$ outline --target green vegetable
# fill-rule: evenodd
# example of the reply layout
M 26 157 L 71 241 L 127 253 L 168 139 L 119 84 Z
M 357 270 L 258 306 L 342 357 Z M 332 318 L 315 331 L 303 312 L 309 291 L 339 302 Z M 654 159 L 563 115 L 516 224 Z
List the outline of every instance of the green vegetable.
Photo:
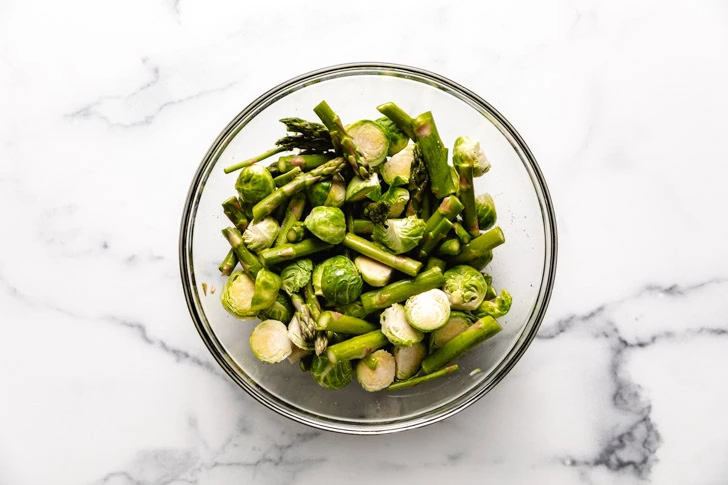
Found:
M 454 256 L 458 254 L 461 248 L 461 244 L 459 239 L 455 238 L 451 238 L 442 242 L 440 246 L 438 247 L 437 252 L 438 255 L 447 256 Z
M 463 223 L 469 234 L 473 237 L 479 236 L 479 223 L 476 203 L 474 191 L 473 172 L 473 165 L 469 163 L 456 166 L 459 176 L 459 197 L 464 206 L 463 213 Z
M 447 295 L 452 308 L 458 310 L 475 310 L 483 302 L 488 286 L 482 273 L 470 266 L 466 265 L 457 265 L 448 270 L 444 273 L 445 283 L 442 289 Z
M 324 100 L 314 108 L 315 112 L 329 131 L 334 149 L 342 154 L 354 171 L 355 174 L 364 179 L 368 178 L 370 174 L 370 170 L 369 165 L 366 160 L 361 154 L 353 139 L 346 130 L 340 118 Z
M 256 310 L 252 310 L 252 302 L 255 286 L 254 280 L 242 271 L 234 271 L 228 278 L 221 293 L 221 299 L 223 307 L 233 316 L 244 319 L 255 316 Z
M 245 232 L 249 222 L 244 213 L 238 197 L 230 197 L 223 202 L 222 205 L 224 213 L 240 232 Z
M 296 222 L 298 222 L 302 217 L 306 202 L 302 194 L 295 194 L 290 200 L 278 235 L 274 244 L 274 248 L 287 243 L 287 238 L 288 232 Z
M 293 349 L 290 341 L 287 335 L 287 328 L 282 322 L 274 320 L 265 320 L 257 325 L 250 336 L 250 346 L 253 353 L 259 360 L 269 363 L 277 363 L 283 360 L 291 354 Z
M 388 102 L 377 107 L 377 110 L 390 120 L 408 137 L 413 140 L 416 138 L 413 130 L 413 124 L 414 120 L 396 104 L 392 102 Z
M 464 331 L 474 322 L 474 318 L 467 313 L 456 311 L 452 311 L 446 324 L 442 327 L 436 330 L 430 334 L 430 350 L 433 351 L 441 347 L 450 340 Z
M 355 258 L 354 262 L 357 269 L 366 283 L 375 287 L 381 287 L 387 285 L 392 276 L 393 272 L 392 268 L 367 257 L 359 255 Z
M 453 162 L 456 167 L 467 164 L 473 165 L 473 175 L 477 178 L 490 170 L 490 164 L 482 150 L 478 142 L 466 136 L 460 136 L 455 142 L 453 153 Z
M 344 239 L 346 232 L 346 219 L 344 214 L 339 208 L 333 207 L 318 206 L 313 208 L 304 221 L 306 228 L 316 237 L 330 244 L 340 244 Z
M 409 346 L 395 346 L 393 354 L 395 360 L 396 368 L 395 379 L 400 380 L 408 379 L 416 374 L 420 367 L 421 363 L 427 355 L 427 347 L 422 341 Z
M 381 176 L 386 183 L 391 186 L 407 186 L 410 182 L 412 167 L 414 160 L 414 151 L 415 145 L 409 145 L 381 165 Z
M 440 369 L 450 362 L 456 359 L 475 346 L 485 340 L 500 332 L 503 328 L 491 317 L 487 316 L 474 323 L 464 331 L 450 340 L 425 359 L 422 363 L 422 370 L 425 374 L 429 374 Z
M 258 165 L 253 165 L 242 170 L 237 179 L 235 187 L 242 201 L 247 204 L 255 204 L 266 197 L 274 191 L 276 187 L 271 174 L 266 168 Z
M 348 385 L 353 379 L 353 368 L 351 362 L 345 360 L 334 363 L 331 362 L 326 355 L 318 355 L 313 358 L 311 369 L 311 374 L 315 381 L 321 386 L 327 389 L 338 390 Z
M 339 343 L 329 346 L 327 352 L 327 356 L 331 361 L 336 362 L 343 360 L 347 360 L 362 359 L 374 351 L 390 343 L 380 330 L 375 330 L 365 334 L 359 335 Z
M 230 249 L 218 268 L 221 274 L 225 276 L 230 275 L 234 270 L 238 262 L 238 260 L 233 249 Z
M 268 308 L 275 302 L 282 283 L 280 276 L 266 269 L 261 269 L 256 276 L 254 286 L 254 293 L 251 302 L 251 310 L 256 312 Z
M 268 266 L 295 259 L 305 257 L 318 252 L 323 251 L 332 247 L 331 245 L 317 239 L 306 239 L 300 242 L 291 244 L 285 244 L 281 246 L 262 250 L 259 254 L 260 259 Z
M 398 303 L 406 300 L 412 296 L 442 286 L 445 280 L 442 272 L 439 267 L 435 267 L 423 272 L 415 278 L 411 280 L 401 280 L 390 284 L 380 289 L 362 294 L 361 299 L 364 310 L 369 313 L 378 309 L 384 309 L 395 303 Z
M 363 389 L 369 392 L 375 392 L 388 387 L 394 381 L 396 366 L 394 358 L 390 353 L 385 350 L 377 350 L 363 359 L 357 364 L 356 371 L 357 379 Z
M 428 111 L 418 116 L 413 122 L 413 128 L 416 140 L 422 152 L 429 177 L 432 194 L 437 198 L 441 199 L 449 195 L 456 193 L 457 189 L 450 173 L 450 168 L 447 163 L 448 155 L 448 151 L 444 146 L 440 137 L 431 112 Z
M 310 335 L 304 331 L 304 327 L 302 323 L 303 316 L 299 319 L 300 313 L 296 312 L 289 322 L 287 328 L 287 338 L 298 348 L 309 351 L 314 349 L 314 346 L 310 339 Z
M 267 217 L 259 221 L 250 223 L 242 236 L 246 247 L 252 251 L 256 252 L 271 247 L 275 241 L 280 229 L 278 222 L 273 217 Z
M 279 172 L 283 174 L 292 171 L 297 168 L 304 172 L 310 171 L 333 159 L 333 155 L 329 153 L 322 154 L 311 154 L 283 156 L 278 159 L 276 166 Z
M 327 301 L 335 305 L 349 304 L 355 300 L 360 296 L 363 284 L 361 277 L 354 264 L 350 259 L 344 256 L 335 256 L 328 259 L 321 264 L 321 276 L 320 283 L 321 293 Z
M 354 176 L 349 183 L 346 190 L 345 200 L 347 203 L 352 202 L 356 202 L 364 200 L 373 193 L 381 192 L 379 177 L 377 173 L 373 173 L 370 177 L 364 179 Z
M 303 173 L 302 169 L 300 167 L 296 167 L 296 168 L 275 177 L 274 178 L 274 183 L 277 188 L 279 188 L 291 182 L 296 178 Z
M 376 204 L 386 204 L 389 209 L 386 215 L 389 218 L 396 218 L 401 216 L 405 209 L 410 197 L 409 191 L 407 189 L 393 186 L 384 193 L 381 198 Z
M 497 217 L 494 201 L 490 195 L 486 193 L 477 197 L 475 202 L 476 206 L 477 217 L 479 228 L 482 230 L 488 230 L 495 224 Z
M 292 224 L 286 236 L 287 243 L 296 243 L 300 242 L 305 238 L 306 232 L 306 228 L 304 223 L 296 221 Z
M 290 322 L 294 313 L 294 308 L 289 299 L 285 294 L 279 292 L 275 301 L 271 306 L 258 312 L 257 318 L 261 320 L 277 320 L 283 322 Z
M 381 243 L 395 254 L 401 254 L 409 251 L 417 247 L 425 232 L 426 225 L 424 221 L 414 216 L 412 216 L 402 219 L 388 219 L 385 224 L 377 224 L 374 228 L 373 236 L 374 241 Z
M 393 121 L 386 117 L 381 117 L 374 121 L 385 131 L 389 144 L 389 148 L 387 154 L 389 156 L 393 156 L 405 148 L 409 142 L 409 138 Z
M 309 200 L 313 206 L 322 206 L 339 207 L 344 206 L 346 190 L 346 184 L 343 177 L 338 173 L 330 179 L 323 180 L 312 185 L 307 188 L 306 192 Z
M 411 276 L 416 276 L 422 266 L 421 262 L 402 256 L 393 254 L 360 237 L 350 233 L 345 236 L 344 242 L 344 246 L 350 249 Z
M 263 267 L 257 257 L 246 248 L 242 236 L 237 228 L 229 227 L 222 231 L 235 253 L 244 271 L 251 276 L 255 277 L 255 276 Z
M 309 259 L 300 259 L 284 267 L 280 274 L 282 281 L 282 289 L 289 295 L 296 293 L 306 286 L 311 280 L 313 268 L 313 262 Z
M 405 316 L 405 308 L 401 305 L 396 303 L 383 311 L 380 317 L 381 329 L 384 334 L 390 342 L 396 345 L 405 346 L 412 345 L 423 340 L 424 334 L 420 331 L 412 327 Z
M 445 325 L 449 319 L 450 311 L 450 306 L 447 294 L 438 289 L 432 289 L 427 291 L 413 296 L 407 299 L 405 306 L 405 312 L 406 318 L 412 327 L 424 332 L 429 332 L 437 329 Z
M 377 329 L 377 326 L 360 318 L 343 314 L 338 312 L 329 311 L 325 311 L 320 316 L 316 324 L 316 329 L 320 331 L 331 331 L 343 334 L 352 335 L 359 335 L 367 333 Z
M 387 390 L 394 391 L 416 386 L 417 385 L 427 382 L 454 372 L 458 370 L 459 366 L 455 364 L 446 367 L 442 369 L 423 376 L 410 379 L 394 383 L 387 388 Z
M 374 167 L 382 163 L 388 155 L 389 149 L 389 138 L 388 134 L 383 127 L 379 124 L 369 120 L 360 120 L 346 127 L 346 130 L 351 137 L 361 156 L 369 166 Z
M 472 263 L 480 258 L 487 257 L 485 253 L 504 243 L 505 239 L 503 232 L 498 226 L 488 231 L 473 239 L 470 243 L 463 246 L 458 256 L 450 258 L 449 262 L 453 264 L 469 263 L 475 266 L 481 266 Z
M 512 297 L 504 288 L 496 299 L 483 301 L 474 311 L 475 315 L 480 318 L 487 316 L 490 316 L 494 318 L 499 318 L 508 313 L 512 304 Z

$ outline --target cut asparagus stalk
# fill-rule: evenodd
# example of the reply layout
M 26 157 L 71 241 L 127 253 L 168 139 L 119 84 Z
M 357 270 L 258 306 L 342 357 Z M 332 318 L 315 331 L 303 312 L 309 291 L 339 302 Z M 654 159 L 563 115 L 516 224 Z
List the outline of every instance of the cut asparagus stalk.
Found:
M 435 267 L 441 268 L 440 269 L 443 274 L 447 268 L 447 264 L 444 260 L 434 257 L 430 257 L 427 261 L 424 270 L 426 271 Z
M 378 111 L 388 118 L 403 132 L 412 140 L 415 141 L 415 134 L 413 128 L 413 118 L 410 116 L 397 105 L 392 102 L 388 102 L 377 107 Z
M 297 168 L 304 172 L 307 172 L 320 166 L 334 158 L 333 154 L 306 154 L 304 155 L 293 155 L 280 157 L 277 162 L 278 171 L 282 174 L 284 174 Z
M 458 370 L 459 368 L 458 364 L 453 364 L 435 372 L 419 377 L 412 378 L 407 380 L 396 382 L 387 387 L 387 390 L 392 391 L 413 387 L 418 385 L 452 373 Z
M 464 331 L 447 342 L 424 360 L 422 364 L 422 370 L 426 375 L 438 370 L 450 362 L 456 359 L 475 346 L 485 340 L 500 332 L 502 328 L 498 322 L 490 316 L 487 316 L 474 323 Z
M 437 226 L 444 218 L 452 222 L 463 209 L 464 207 L 461 201 L 456 196 L 452 195 L 443 199 L 442 201 L 436 210 L 427 220 L 425 231 L 425 235 L 423 239 L 423 243 L 427 241 L 427 234 L 433 232 Z
M 348 248 L 359 253 L 411 276 L 417 275 L 423 264 L 408 257 L 393 254 L 354 234 L 349 233 L 345 237 L 343 244 Z
M 233 196 L 225 200 L 222 204 L 224 213 L 233 224 L 241 233 L 245 231 L 249 223 L 249 222 L 244 213 L 242 207 L 238 198 Z
M 243 241 L 242 235 L 238 229 L 233 227 L 228 227 L 222 231 L 235 253 L 244 271 L 254 278 L 263 267 L 257 257 L 253 253 L 248 250 Z
M 359 151 L 355 145 L 353 140 L 346 131 L 340 118 L 324 100 L 314 108 L 315 112 L 329 131 L 335 148 L 338 146 L 354 171 L 354 173 L 364 179 L 368 178 L 370 174 L 369 166 L 365 160 L 360 155 Z
M 456 236 L 462 244 L 468 244 L 472 239 L 470 235 L 460 222 L 455 222 L 453 225 L 453 230 Z
M 431 232 L 425 234 L 424 238 L 425 242 L 420 249 L 419 254 L 420 258 L 426 258 L 441 241 L 446 238 L 453 226 L 453 223 L 443 217 Z
M 345 165 L 345 160 L 338 158 L 330 161 L 302 175 L 285 185 L 272 192 L 253 207 L 253 215 L 255 220 L 259 220 L 269 215 L 281 204 L 287 199 L 293 195 L 300 192 L 322 178 L 339 172 Z
M 241 169 L 252 165 L 258 162 L 266 159 L 274 155 L 288 150 L 284 147 L 279 146 L 262 153 L 262 154 L 256 156 L 233 165 L 225 168 L 223 172 L 227 174 Z
M 442 243 L 437 250 L 437 255 L 450 256 L 455 256 L 460 253 L 461 245 L 459 238 L 451 238 L 442 242 Z
M 219 270 L 222 275 L 226 276 L 230 275 L 233 271 L 238 262 L 238 259 L 233 249 L 231 248 L 219 266 Z
M 303 240 L 305 236 L 305 225 L 301 222 L 295 222 L 290 228 L 287 233 L 286 238 L 288 243 L 295 243 L 299 242 Z
M 478 220 L 473 181 L 473 164 L 467 163 L 456 167 L 459 175 L 459 184 L 460 188 L 459 195 L 461 201 L 464 207 L 463 212 L 463 223 L 465 228 L 472 237 L 477 237 L 480 233 L 478 225 Z
M 273 247 L 278 247 L 287 243 L 287 235 L 292 226 L 301 219 L 305 206 L 305 196 L 299 193 L 293 196 L 290 201 L 279 232 Z
M 444 146 L 438 132 L 431 112 L 428 111 L 418 116 L 413 122 L 413 129 L 416 140 L 422 151 L 423 156 L 425 160 L 430 180 L 430 187 L 433 194 L 436 198 L 441 199 L 449 195 L 456 193 L 457 189 L 453 181 L 447 161 L 448 157 L 448 150 Z
M 368 220 L 364 219 L 353 219 L 352 223 L 351 232 L 360 235 L 369 235 L 373 233 L 374 229 L 374 223 Z
M 316 329 L 320 331 L 331 331 L 348 335 L 361 335 L 378 329 L 377 325 L 371 323 L 356 317 L 345 315 L 341 313 L 332 311 L 324 311 L 318 319 L 316 325 Z
M 264 264 L 268 266 L 287 261 L 307 256 L 333 247 L 332 245 L 314 238 L 304 240 L 300 242 L 292 244 L 286 244 L 276 247 L 262 250 L 259 255 Z
M 434 267 L 423 272 L 415 278 L 410 280 L 402 280 L 386 286 L 380 289 L 362 294 L 361 299 L 365 311 L 369 313 L 375 310 L 385 308 L 395 303 L 400 303 L 410 297 L 432 289 L 441 287 L 446 282 L 440 267 Z
M 327 353 L 328 358 L 333 362 L 337 362 L 341 360 L 345 360 L 362 359 L 374 351 L 390 343 L 380 330 L 375 330 L 364 334 L 356 336 L 342 342 L 329 346 Z
M 489 231 L 475 238 L 468 244 L 462 247 L 459 254 L 448 261 L 452 264 L 458 264 L 469 263 L 476 260 L 481 257 L 487 252 L 504 243 L 505 239 L 504 235 L 500 227 L 495 227 Z
M 291 182 L 303 172 L 299 166 L 293 169 L 274 178 L 274 184 L 279 188 Z

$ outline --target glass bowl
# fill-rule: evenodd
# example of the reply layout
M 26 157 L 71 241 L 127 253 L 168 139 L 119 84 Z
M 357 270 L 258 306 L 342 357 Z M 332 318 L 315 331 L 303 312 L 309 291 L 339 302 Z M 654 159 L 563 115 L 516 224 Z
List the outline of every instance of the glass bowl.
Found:
M 557 239 L 553 207 L 542 173 L 523 139 L 500 113 L 475 93 L 441 76 L 412 67 L 386 64 L 351 64 L 330 67 L 299 76 L 268 91 L 240 112 L 214 141 L 194 176 L 184 209 L 180 238 L 180 268 L 185 296 L 193 321 L 210 352 L 229 376 L 259 402 L 288 418 L 320 429 L 353 434 L 381 434 L 424 426 L 454 415 L 487 393 L 513 368 L 533 339 L 544 316 L 552 290 L 556 265 Z M 356 382 L 337 392 L 321 388 L 297 366 L 286 361 L 276 365 L 264 364 L 252 355 L 247 341 L 255 323 L 235 319 L 224 310 L 218 297 L 225 280 L 216 268 L 230 247 L 219 231 L 230 224 L 221 210 L 221 201 L 234 194 L 235 174 L 225 175 L 222 168 L 266 150 L 284 133 L 278 119 L 295 116 L 317 121 L 312 108 L 324 98 L 345 122 L 381 116 L 374 107 L 391 100 L 413 115 L 431 109 L 445 145 L 451 148 L 457 136 L 468 135 L 480 141 L 493 166 L 488 174 L 475 180 L 476 194 L 489 191 L 495 199 L 499 224 L 506 236 L 506 243 L 494 251 L 494 260 L 487 268 L 498 290 L 506 287 L 513 296 L 512 310 L 500 321 L 505 330 L 459 359 L 460 371 L 423 385 L 401 391 L 366 393 Z

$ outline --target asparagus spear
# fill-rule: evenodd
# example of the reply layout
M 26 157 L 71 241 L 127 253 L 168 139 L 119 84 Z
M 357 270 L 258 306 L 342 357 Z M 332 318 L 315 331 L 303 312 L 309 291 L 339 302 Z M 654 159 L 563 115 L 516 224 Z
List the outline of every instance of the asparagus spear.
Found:
M 413 279 L 409 280 L 402 280 L 388 285 L 380 289 L 368 292 L 361 295 L 361 300 L 365 311 L 368 313 L 378 309 L 383 309 L 395 303 L 401 302 L 410 297 L 429 290 L 440 287 L 444 284 L 445 280 L 443 273 L 439 267 L 436 266 L 423 272 Z
M 344 246 L 350 249 L 411 276 L 416 276 L 423 264 L 408 257 L 393 254 L 354 234 L 347 233 L 343 242 Z
M 472 239 L 470 235 L 460 222 L 455 222 L 453 225 L 453 229 L 455 234 L 462 244 L 468 244 Z
M 377 107 L 378 111 L 388 118 L 403 132 L 412 140 L 415 141 L 415 134 L 413 128 L 413 119 L 397 105 L 392 102 L 388 102 Z
M 473 262 L 482 257 L 489 251 L 505 242 L 505 237 L 500 227 L 496 227 L 488 231 L 475 238 L 468 244 L 462 247 L 459 254 L 448 261 L 452 264 L 460 264 Z
M 463 220 L 464 226 L 468 232 L 473 237 L 477 237 L 480 233 L 478 225 L 478 221 L 473 182 L 473 166 L 470 162 L 456 166 L 459 176 L 459 180 L 460 190 L 459 195 L 464 207 L 463 212 Z
M 303 240 L 305 236 L 305 224 L 297 220 L 290 228 L 287 233 L 286 237 L 287 243 L 295 243 L 299 242 Z
M 352 219 L 352 226 L 350 231 L 356 234 L 360 234 L 367 235 L 372 234 L 374 230 L 374 222 L 364 219 Z
M 458 255 L 461 248 L 461 244 L 459 239 L 455 238 L 451 238 L 442 242 L 437 251 L 439 255 L 449 256 L 453 256 Z
M 456 364 L 453 364 L 442 369 L 423 376 L 412 378 L 406 380 L 393 383 L 386 389 L 391 391 L 400 390 L 418 385 L 457 371 L 460 367 Z
M 248 250 L 243 241 L 240 231 L 237 228 L 231 227 L 222 230 L 223 234 L 229 242 L 245 272 L 254 278 L 263 267 L 257 257 L 253 253 Z
M 334 158 L 334 154 L 325 153 L 323 154 L 306 154 L 292 155 L 279 157 L 279 158 L 276 164 L 278 170 L 282 175 L 298 168 L 305 172 L 312 170 L 320 166 Z
M 310 343 L 315 338 L 316 332 L 315 325 L 315 321 L 312 316 L 310 309 L 301 296 L 297 294 L 293 294 L 291 297 L 291 302 L 296 310 L 295 315 L 297 318 L 300 326 L 301 334 L 304 340 Z
M 301 219 L 305 205 L 305 196 L 299 193 L 293 196 L 290 201 L 284 218 L 275 242 L 273 247 L 277 247 L 281 246 L 287 242 L 287 236 L 288 232 L 295 222 L 299 221 Z
M 230 275 L 233 271 L 238 262 L 238 259 L 233 249 L 231 248 L 219 266 L 219 270 L 222 275 L 226 276 Z
M 252 165 L 258 162 L 266 159 L 276 154 L 287 150 L 287 148 L 280 146 L 276 147 L 256 156 L 233 165 L 228 167 L 224 168 L 224 173 L 228 174 L 241 169 Z
M 423 241 L 426 242 L 428 233 L 432 232 L 443 219 L 446 219 L 452 222 L 463 209 L 464 207 L 461 201 L 455 195 L 451 195 L 443 199 L 436 211 L 427 219 L 427 223 L 425 229 L 425 235 Z
M 427 261 L 427 262 L 424 269 L 426 271 L 435 267 L 441 268 L 440 269 L 443 274 L 444 273 L 446 269 L 447 265 L 445 261 L 441 259 L 434 257 L 430 257 Z
M 289 150 L 295 148 L 309 152 L 324 152 L 332 149 L 331 139 L 325 126 L 318 123 L 308 121 L 295 117 L 293 118 L 284 118 L 279 121 L 286 126 L 286 130 L 295 135 L 288 135 L 276 141 L 276 145 L 283 147 Z
M 346 360 L 361 359 L 372 353 L 372 352 L 389 344 L 388 340 L 380 330 L 373 330 L 373 331 L 360 335 L 351 338 L 342 342 L 329 346 L 327 353 L 329 360 L 335 363 L 341 360 Z
M 274 183 L 276 187 L 281 187 L 287 184 L 292 181 L 302 173 L 304 173 L 300 167 L 295 167 L 295 168 L 280 175 L 274 178 Z
M 334 147 L 338 146 L 353 169 L 355 173 L 363 179 L 368 179 L 370 172 L 367 162 L 361 156 L 351 137 L 348 135 L 340 118 L 324 100 L 314 108 L 314 112 L 317 114 L 329 131 Z
M 238 198 L 234 196 L 223 201 L 222 205 L 224 213 L 241 233 L 245 231 L 249 223 L 249 222 L 244 213 L 242 207 Z
M 431 251 L 445 238 L 453 226 L 452 222 L 443 217 L 431 232 L 425 234 L 424 238 L 425 242 L 420 249 L 419 254 L 420 258 L 426 258 Z
M 259 253 L 259 257 L 264 264 L 268 266 L 287 261 L 307 256 L 333 247 L 332 245 L 317 239 L 307 239 L 300 242 L 292 244 L 286 244 L 276 247 L 263 250 Z
M 332 311 L 324 311 L 318 319 L 316 325 L 316 329 L 330 331 L 350 335 L 358 335 L 370 332 L 377 329 L 378 326 L 359 318 Z
M 422 363 L 422 371 L 426 374 L 430 374 L 456 359 L 473 347 L 503 330 L 499 323 L 489 315 L 474 323 L 461 333 L 446 343 L 425 359 Z
M 259 220 L 269 215 L 282 203 L 289 197 L 300 192 L 325 176 L 329 176 L 339 172 L 345 166 L 345 162 L 342 158 L 337 158 L 326 163 L 298 177 L 292 181 L 274 191 L 255 205 L 252 211 L 255 220 Z
M 433 194 L 436 198 L 441 199 L 451 194 L 456 193 L 457 189 L 452 179 L 449 166 L 447 162 L 448 154 L 448 150 L 444 146 L 438 132 L 431 112 L 428 111 L 418 116 L 413 122 L 413 129 L 415 137 L 424 157 L 430 180 L 430 187 Z

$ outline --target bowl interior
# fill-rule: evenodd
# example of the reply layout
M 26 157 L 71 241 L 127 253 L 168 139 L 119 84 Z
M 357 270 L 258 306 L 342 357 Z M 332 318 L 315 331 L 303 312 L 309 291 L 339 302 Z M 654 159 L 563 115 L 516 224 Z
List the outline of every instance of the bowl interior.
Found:
M 550 201 L 537 166 L 519 136 L 497 112 L 473 94 L 438 76 L 398 66 L 349 66 L 325 70 L 298 78 L 267 93 L 244 110 L 217 139 L 200 168 L 190 192 L 183 222 L 181 241 L 182 277 L 193 318 L 208 347 L 228 373 L 255 398 L 286 416 L 321 428 L 358 433 L 378 433 L 422 425 L 445 417 L 468 405 L 497 383 L 519 358 L 537 330 L 550 294 L 555 261 L 555 231 Z M 413 389 L 396 392 L 366 393 L 355 383 L 340 391 L 324 390 L 294 364 L 268 365 L 257 360 L 249 350 L 248 338 L 256 322 L 236 320 L 222 308 L 219 297 L 224 281 L 216 267 L 230 247 L 219 231 L 230 225 L 219 204 L 234 193 L 235 174 L 223 174 L 223 167 L 269 149 L 284 131 L 280 118 L 294 116 L 316 120 L 312 108 L 324 98 L 346 123 L 380 116 L 375 106 L 391 100 L 413 115 L 431 109 L 445 145 L 451 148 L 457 136 L 468 135 L 480 141 L 493 166 L 488 174 L 476 180 L 476 195 L 488 191 L 496 202 L 498 221 L 506 236 L 506 243 L 494 251 L 495 258 L 486 271 L 492 275 L 497 289 L 507 288 L 514 298 L 511 312 L 500 320 L 505 330 L 459 360 L 460 372 Z M 202 290 L 203 282 L 209 287 L 206 295 Z

